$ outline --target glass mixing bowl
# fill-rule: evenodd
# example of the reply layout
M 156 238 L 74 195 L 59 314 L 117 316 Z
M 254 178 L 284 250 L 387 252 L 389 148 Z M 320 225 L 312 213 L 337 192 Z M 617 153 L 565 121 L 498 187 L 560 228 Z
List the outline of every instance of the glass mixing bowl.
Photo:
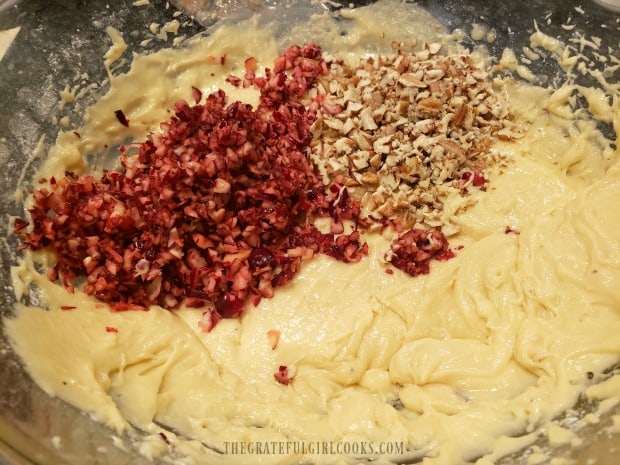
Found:
M 10 270 L 15 242 L 10 233 L 9 217 L 20 213 L 20 207 L 13 199 L 13 193 L 21 181 L 32 176 L 36 163 L 30 164 L 31 156 L 38 144 L 49 145 L 58 131 L 58 125 L 51 122 L 69 114 L 70 109 L 58 110 L 58 91 L 87 75 L 90 82 L 101 82 L 106 78 L 102 57 L 107 48 L 105 28 L 110 25 L 122 31 L 130 46 L 138 44 L 147 36 L 149 24 L 177 19 L 175 9 L 163 1 L 133 2 L 113 0 L 6 0 L 0 3 L 0 53 L 6 51 L 0 65 L 0 173 L 3 180 L 0 205 L 0 236 L 2 240 L 0 259 L 0 314 L 9 316 L 14 302 Z M 0 464 L 80 464 L 141 464 L 150 462 L 133 452 L 117 446 L 123 440 L 75 408 L 56 398 L 51 398 L 33 383 L 10 348 L 0 326 Z M 484 23 L 496 32 L 496 40 L 487 45 L 495 55 L 508 45 L 518 50 L 527 43 L 536 18 L 548 34 L 562 36 L 567 30 L 561 26 L 568 21 L 587 36 L 600 36 L 604 47 L 619 53 L 620 17 L 612 10 L 588 0 L 584 3 L 562 0 L 526 0 L 518 2 L 506 2 L 502 0 L 427 0 L 418 2 L 433 13 L 450 31 L 459 28 L 469 32 L 473 23 Z M 261 8 L 277 10 L 283 8 L 283 2 L 268 0 L 261 2 L 178 0 L 175 4 L 185 12 L 179 17 L 188 23 L 184 33 L 198 33 L 211 23 L 230 15 Z M 576 463 L 617 464 L 620 447 L 620 437 L 608 436 L 604 431 L 611 421 L 612 409 L 604 420 L 582 433 L 585 445 L 577 450 L 557 450 L 556 455 L 574 459 Z M 558 69 L 552 60 L 541 60 L 535 64 L 534 71 L 553 81 Z M 596 407 L 583 401 L 569 414 L 582 416 Z M 527 463 L 527 453 L 504 458 L 504 463 Z

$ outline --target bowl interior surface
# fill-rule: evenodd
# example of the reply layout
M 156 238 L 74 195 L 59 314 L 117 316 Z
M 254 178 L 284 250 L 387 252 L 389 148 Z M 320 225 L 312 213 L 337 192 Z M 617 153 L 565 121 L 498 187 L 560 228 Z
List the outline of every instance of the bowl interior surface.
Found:
M 109 46 L 105 30 L 108 25 L 122 31 L 131 49 L 147 36 L 149 25 L 154 22 L 162 23 L 173 19 L 175 10 L 163 1 L 153 0 L 138 8 L 130 2 L 95 0 L 85 2 L 74 0 L 6 0 L 0 3 L 0 30 L 6 35 L 20 28 L 0 64 L 0 176 L 2 183 L 0 206 L 0 235 L 3 239 L 0 256 L 0 315 L 10 317 L 15 298 L 12 290 L 11 271 L 16 243 L 11 234 L 9 217 L 24 213 L 13 195 L 23 181 L 31 178 L 38 162 L 32 155 L 39 143 L 49 148 L 59 129 L 51 120 L 70 114 L 72 108 L 58 109 L 58 92 L 84 72 L 92 82 L 102 82 L 106 77 L 102 57 Z M 114 445 L 116 440 L 108 429 L 59 399 L 51 398 L 34 384 L 9 346 L 0 321 L 0 464 L 137 464 L 149 462 L 139 455 L 124 451 Z M 597 36 L 619 56 L 619 14 L 591 1 L 579 2 L 533 0 L 520 2 L 460 0 L 421 0 L 419 4 L 430 10 L 450 31 L 459 28 L 469 32 L 473 23 L 482 23 L 495 30 L 497 39 L 488 45 L 492 54 L 497 55 L 507 46 L 519 50 L 527 44 L 536 19 L 547 34 L 561 36 L 567 32 L 561 26 L 569 18 L 587 36 Z M 202 21 L 192 21 L 185 13 L 180 17 L 186 22 L 184 34 L 199 33 L 208 24 L 230 15 L 248 10 L 248 4 L 255 8 L 256 2 L 231 1 L 214 4 L 206 2 L 178 0 L 178 4 Z M 587 446 L 577 451 L 566 453 L 582 465 L 596 459 L 599 464 L 618 463 L 614 450 L 620 450 L 620 436 L 610 438 L 602 432 L 612 420 L 608 419 L 585 432 Z M 558 68 L 554 60 L 541 60 L 534 65 L 534 72 L 547 75 L 549 84 L 557 78 Z M 505 458 L 505 463 L 526 463 L 526 458 L 521 455 Z M 282 2 L 267 0 L 263 7 L 277 10 Z M 215 17 L 198 15 L 205 9 L 217 11 Z M 575 408 L 585 414 L 591 407 L 585 403 Z M 60 441 L 62 448 L 54 447 Z

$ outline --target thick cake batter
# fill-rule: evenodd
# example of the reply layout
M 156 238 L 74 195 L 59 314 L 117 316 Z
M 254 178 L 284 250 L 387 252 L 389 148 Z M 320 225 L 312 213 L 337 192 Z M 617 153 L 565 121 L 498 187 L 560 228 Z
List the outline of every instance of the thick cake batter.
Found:
M 202 309 L 112 312 L 105 305 L 77 290 L 73 295 L 41 274 L 34 263 L 52 263 L 54 257 L 28 253 L 12 275 L 18 298 L 34 286 L 41 305 L 17 305 L 16 316 L 4 322 L 15 349 L 36 382 L 50 395 L 59 396 L 119 431 L 146 430 L 147 438 L 136 439 L 141 453 L 156 457 L 170 448 L 185 458 L 174 463 L 259 463 L 348 463 L 349 457 L 381 454 L 380 460 L 423 459 L 426 464 L 488 463 L 533 441 L 539 432 L 558 431 L 549 423 L 587 391 L 594 399 L 618 395 L 617 378 L 588 389 L 620 354 L 620 163 L 613 143 L 598 132 L 595 121 L 570 107 L 571 92 L 583 94 L 597 118 L 620 127 L 618 96 L 572 85 L 555 91 L 504 78 L 493 85 L 508 98 L 515 121 L 526 129 L 518 140 L 495 143 L 491 150 L 509 162 L 503 168 L 489 171 L 487 189 L 464 197 L 455 192 L 446 199 L 443 220 L 458 227 L 449 243 L 458 249 L 455 259 L 433 263 L 431 273 L 413 278 L 397 270 L 387 275 L 383 255 L 390 241 L 377 233 L 366 234 L 370 255 L 356 264 L 346 264 L 321 255 L 306 263 L 293 281 L 238 319 L 223 319 L 209 333 L 201 330 Z M 79 139 L 71 132 L 61 134 L 40 171 L 47 177 L 85 168 L 85 155 L 105 152 L 106 145 L 141 139 L 169 117 L 168 109 L 177 99 L 191 99 L 191 85 L 207 92 L 223 87 L 233 98 L 255 102 L 256 95 L 223 82 L 230 72 L 240 72 L 248 55 L 267 67 L 282 47 L 269 30 L 251 22 L 224 28 L 183 48 L 135 57 L 129 74 L 111 77 L 111 90 L 86 112 Z M 382 31 L 399 31 L 399 40 L 438 41 L 441 30 L 407 6 L 388 3 L 351 13 L 350 34 L 341 42 L 329 42 L 337 26 L 324 20 L 291 32 L 285 41 L 304 40 L 316 26 L 325 29 L 319 43 L 332 53 L 359 54 L 381 39 L 387 48 L 393 37 L 382 37 Z M 255 452 L 273 442 L 306 445 L 267 454 Z M 279 366 L 287 366 L 293 381 L 286 386 L 273 380 Z M 341 444 L 335 454 L 326 454 L 312 444 Z M 124 128 L 113 116 L 121 107 L 132 124 Z M 239 454 L 231 444 L 254 446 L 252 456 Z M 352 452 L 341 445 L 363 444 L 369 448 Z M 204 57 L 226 55 L 226 65 Z M 387 20 L 409 25 L 407 29 L 383 24 Z M 413 26 L 424 23 L 424 33 Z M 544 46 L 542 33 L 535 38 Z

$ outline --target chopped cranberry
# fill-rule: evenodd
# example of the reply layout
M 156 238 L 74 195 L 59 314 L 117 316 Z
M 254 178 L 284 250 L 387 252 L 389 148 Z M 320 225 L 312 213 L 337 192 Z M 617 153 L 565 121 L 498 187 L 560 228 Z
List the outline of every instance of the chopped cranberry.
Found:
M 207 333 L 211 331 L 216 325 L 220 321 L 221 317 L 216 311 L 211 309 L 203 312 L 201 320 L 198 323 L 198 325 L 203 332 Z
M 281 333 L 277 330 L 269 330 L 267 333 L 267 337 L 269 341 L 271 349 L 274 350 L 277 348 L 279 341 Z
M 479 187 L 483 185 L 487 182 L 486 178 L 481 173 L 477 172 L 466 171 L 461 175 L 461 179 L 467 182 L 471 179 L 474 186 Z
M 242 83 L 242 79 L 236 76 L 230 75 L 224 80 L 233 86 L 236 87 L 240 87 Z
M 239 315 L 243 309 L 245 305 L 244 301 L 233 294 L 229 292 L 219 294 L 215 302 L 215 308 L 219 315 L 225 318 L 231 318 L 235 317 Z
M 170 443 L 170 441 L 165 433 L 161 432 L 160 431 L 159 435 L 164 442 L 169 445 Z
M 192 87 L 192 96 L 194 100 L 194 101 L 197 105 L 202 99 L 202 92 L 197 88 L 193 86 Z
M 288 368 L 287 366 L 283 365 L 279 366 L 278 370 L 274 375 L 274 379 L 275 377 L 276 381 L 284 385 L 288 385 L 293 379 L 294 378 L 289 377 Z
M 473 181 L 474 182 L 472 182 L 474 186 L 479 187 L 485 184 L 487 182 L 486 178 L 480 173 L 476 172 L 474 174 Z
M 270 251 L 264 248 L 254 248 L 250 254 L 248 260 L 249 264 L 252 269 L 259 269 L 267 267 L 275 268 L 277 264 L 275 257 Z
M 129 122 L 124 113 L 122 110 L 116 110 L 114 113 L 119 122 L 124 126 L 127 127 L 129 126 Z
M 24 220 L 20 218 L 15 218 L 13 227 L 14 233 L 18 234 L 22 232 L 29 224 L 29 222 Z
M 429 273 L 430 269 L 430 263 L 432 259 L 444 261 L 454 257 L 454 253 L 449 248 L 448 242 L 444 235 L 438 231 L 434 231 L 430 232 L 414 228 L 401 235 L 397 240 L 393 242 L 390 253 L 386 255 L 386 260 L 396 267 L 410 275 L 415 276 Z
M 257 61 L 255 57 L 250 57 L 245 60 L 244 65 L 246 71 L 254 73 L 257 69 Z

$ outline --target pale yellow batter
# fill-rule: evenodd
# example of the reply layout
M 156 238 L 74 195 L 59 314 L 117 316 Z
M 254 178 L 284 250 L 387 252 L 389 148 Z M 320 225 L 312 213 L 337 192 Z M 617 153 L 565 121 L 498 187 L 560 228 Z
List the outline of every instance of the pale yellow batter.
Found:
M 223 320 L 209 334 L 200 330 L 201 309 L 114 312 L 80 292 L 71 295 L 36 272 L 29 256 L 12 272 L 18 297 L 32 282 L 41 292 L 42 309 L 17 305 L 16 317 L 5 322 L 9 336 L 31 375 L 44 390 L 89 412 L 118 431 L 137 429 L 153 434 L 140 445 L 141 453 L 155 456 L 171 447 L 186 456 L 181 463 L 297 463 L 303 459 L 316 463 L 345 463 L 345 455 L 288 453 L 243 455 L 231 453 L 230 442 L 290 441 L 405 445 L 396 456 L 425 457 L 423 464 L 451 465 L 470 460 L 488 463 L 529 443 L 539 430 L 549 430 L 557 444 L 563 443 L 561 431 L 548 423 L 573 404 L 591 382 L 587 372 L 598 373 L 620 358 L 620 157 L 588 119 L 579 120 L 560 93 L 507 80 L 495 83 L 509 97 L 518 121 L 528 128 L 523 139 L 497 144 L 494 149 L 511 160 L 507 168 L 492 175 L 486 192 L 448 198 L 444 215 L 461 228 L 450 244 L 464 246 L 451 261 L 433 263 L 431 274 L 412 278 L 402 273 L 386 274 L 382 257 L 390 242 L 377 235 L 366 235 L 371 255 L 357 264 L 344 264 L 321 255 L 307 264 L 293 281 L 238 319 Z M 113 77 L 111 91 L 86 113 L 81 139 L 61 134 L 43 169 L 50 174 L 83 165 L 83 156 L 103 150 L 103 144 L 141 137 L 168 117 L 167 108 L 179 98 L 190 99 L 192 85 L 208 90 L 221 86 L 232 91 L 219 77 L 240 69 L 246 56 L 255 56 L 266 66 L 281 46 L 266 30 L 244 26 L 224 29 L 181 50 L 166 50 L 147 57 L 136 56 L 129 75 Z M 599 118 L 620 126 L 619 100 L 574 87 L 588 97 Z M 288 366 L 294 382 L 287 386 L 276 383 L 273 375 L 281 364 Z M 591 396 L 604 399 L 618 392 L 609 381 Z M 113 111 L 121 107 L 131 122 L 129 130 L 115 122 Z M 393 16 L 394 2 L 384 10 L 370 10 L 371 17 Z M 227 53 L 226 66 L 205 58 Z M 279 340 L 274 350 L 268 332 L 279 331 Z M 362 24 L 370 18 L 361 12 L 350 15 Z M 358 53 L 354 39 L 346 48 Z M 172 446 L 162 441 L 159 432 L 164 432 Z M 507 225 L 520 234 L 505 234 Z

